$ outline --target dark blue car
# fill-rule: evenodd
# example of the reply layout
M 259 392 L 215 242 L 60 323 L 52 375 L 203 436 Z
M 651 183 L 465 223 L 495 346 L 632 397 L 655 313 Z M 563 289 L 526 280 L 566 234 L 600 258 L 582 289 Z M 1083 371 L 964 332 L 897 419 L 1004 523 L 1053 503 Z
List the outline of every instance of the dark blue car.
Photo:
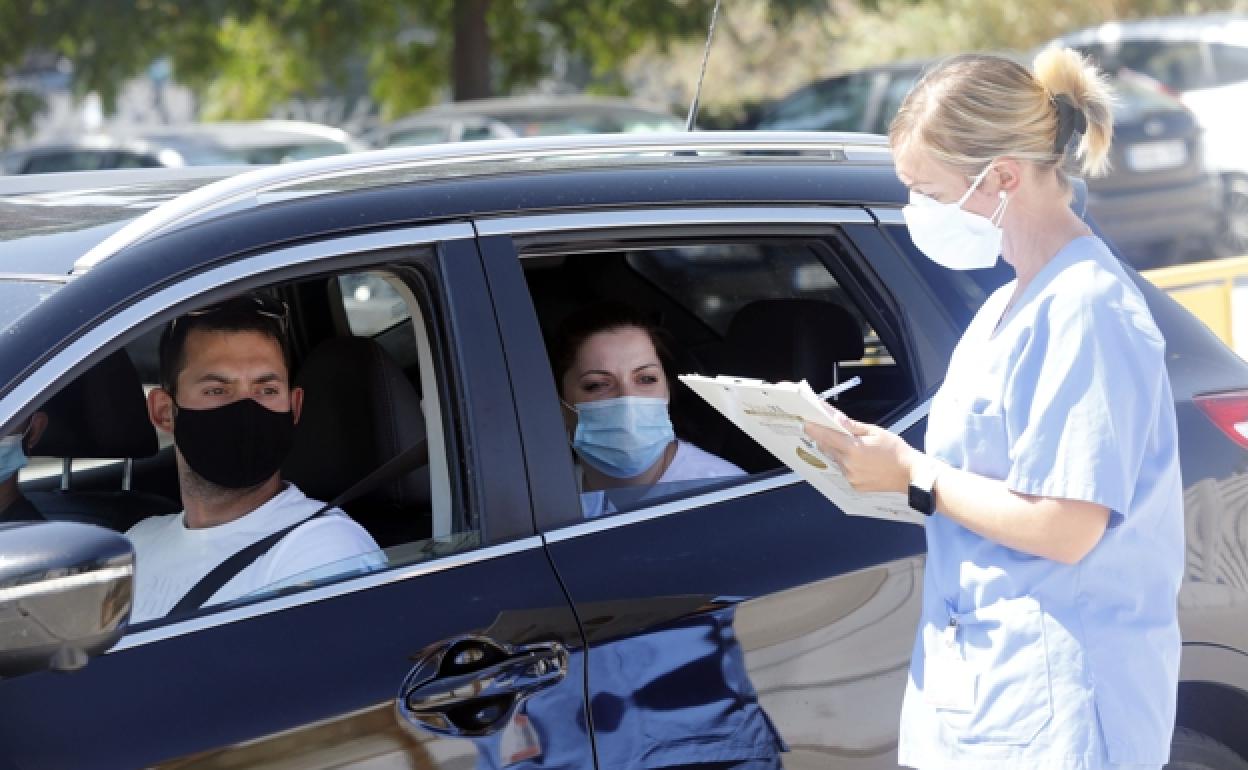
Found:
M 586 520 L 545 338 L 568 314 L 594 302 L 621 301 L 657 320 L 671 341 L 674 371 L 809 381 L 817 390 L 859 375 L 838 406 L 853 417 L 886 425 L 921 446 L 928 406 L 963 326 L 1006 271 L 947 272 L 915 251 L 899 214 L 906 197 L 878 136 L 750 133 L 572 137 L 433 146 L 321 159 L 223 177 L 211 170 L 152 170 L 8 179 L 0 189 L 0 422 L 5 434 L 38 409 L 50 419 L 20 486 L 47 522 L 0 525 L 0 768 L 634 768 L 709 767 L 867 770 L 894 767 L 898 717 L 919 608 L 925 537 L 917 526 L 846 516 L 686 390 L 671 401 L 678 435 L 746 470 L 745 475 L 618 500 L 612 515 Z M 342 506 L 384 549 L 383 565 L 366 571 L 330 566 L 224 605 L 129 625 L 135 562 L 123 532 L 145 517 L 180 510 L 173 445 L 148 420 L 144 391 L 157 383 L 155 339 L 172 318 L 249 290 L 288 304 L 297 377 L 308 396 L 283 476 L 317 499 L 332 500 L 383 466 L 393 471 Z M 1166 340 L 1183 446 L 1188 566 L 1180 603 L 1185 642 L 1174 757 L 1186 768 L 1243 769 L 1248 758 L 1248 366 L 1168 297 L 1137 277 Z

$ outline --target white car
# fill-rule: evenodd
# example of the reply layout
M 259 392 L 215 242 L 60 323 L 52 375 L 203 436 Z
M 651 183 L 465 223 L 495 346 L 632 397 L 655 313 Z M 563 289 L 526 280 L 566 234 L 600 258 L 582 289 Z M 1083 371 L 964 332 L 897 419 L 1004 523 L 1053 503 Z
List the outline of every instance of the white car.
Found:
M 1242 141 L 1248 102 L 1248 15 L 1212 14 L 1202 16 L 1111 22 L 1063 36 L 1051 44 L 1072 47 L 1092 57 L 1105 71 L 1113 73 L 1125 68 L 1154 78 L 1175 94 L 1194 113 L 1205 132 L 1204 143 L 1206 163 L 1223 181 L 1226 198 L 1226 219 L 1221 238 L 1229 253 L 1248 254 L 1248 143 Z

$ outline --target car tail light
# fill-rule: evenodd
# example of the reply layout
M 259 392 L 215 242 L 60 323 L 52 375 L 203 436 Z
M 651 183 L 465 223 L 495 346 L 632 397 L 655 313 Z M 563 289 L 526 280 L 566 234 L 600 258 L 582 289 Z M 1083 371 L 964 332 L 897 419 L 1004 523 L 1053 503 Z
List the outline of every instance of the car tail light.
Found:
M 1202 395 L 1194 397 L 1194 402 L 1225 434 L 1242 447 L 1248 448 L 1248 390 Z

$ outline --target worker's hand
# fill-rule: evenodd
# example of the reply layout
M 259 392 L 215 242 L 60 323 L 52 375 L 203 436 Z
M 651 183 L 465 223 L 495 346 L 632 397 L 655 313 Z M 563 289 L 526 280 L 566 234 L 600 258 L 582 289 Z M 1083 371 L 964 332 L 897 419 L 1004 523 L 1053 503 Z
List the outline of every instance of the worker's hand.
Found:
M 814 440 L 824 455 L 836 461 L 840 466 L 847 480 L 858 492 L 907 492 L 911 469 L 917 452 L 899 436 L 877 426 L 857 422 L 836 411 L 830 418 L 847 429 L 848 435 L 830 427 L 810 422 L 804 422 L 804 432 Z

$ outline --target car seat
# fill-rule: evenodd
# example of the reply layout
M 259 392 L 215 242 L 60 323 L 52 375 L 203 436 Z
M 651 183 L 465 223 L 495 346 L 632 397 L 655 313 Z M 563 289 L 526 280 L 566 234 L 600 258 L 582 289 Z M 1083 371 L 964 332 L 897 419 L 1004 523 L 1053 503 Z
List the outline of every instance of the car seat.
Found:
M 25 496 L 49 520 L 83 521 L 124 531 L 145 517 L 177 511 L 179 504 L 163 496 L 130 490 L 130 475 L 134 459 L 155 456 L 159 447 L 156 431 L 149 418 L 143 387 L 135 367 L 124 350 L 118 350 L 90 368 L 45 403 L 40 409 L 48 416 L 47 428 L 31 451 L 32 456 L 59 458 L 63 463 L 60 488 L 54 491 L 27 491 Z M 118 489 L 73 488 L 72 462 L 76 459 L 123 459 Z
M 770 299 L 755 301 L 744 306 L 732 317 L 725 337 L 730 361 L 724 373 L 774 382 L 806 380 L 817 393 L 840 382 L 840 363 L 862 360 L 864 353 L 862 324 L 845 308 L 832 302 L 808 299 Z M 742 431 L 734 430 L 724 442 L 724 456 L 750 472 L 775 467 L 779 462 Z
M 425 424 L 418 391 L 391 356 L 374 340 L 361 337 L 339 337 L 325 341 L 310 352 L 294 382 L 305 391 L 302 412 L 295 431 L 295 444 L 282 469 L 284 478 L 298 486 L 307 496 L 329 502 L 393 458 L 425 440 Z M 344 507 L 349 515 L 368 530 L 382 548 L 431 537 L 432 513 L 428 464 L 367 491 Z

